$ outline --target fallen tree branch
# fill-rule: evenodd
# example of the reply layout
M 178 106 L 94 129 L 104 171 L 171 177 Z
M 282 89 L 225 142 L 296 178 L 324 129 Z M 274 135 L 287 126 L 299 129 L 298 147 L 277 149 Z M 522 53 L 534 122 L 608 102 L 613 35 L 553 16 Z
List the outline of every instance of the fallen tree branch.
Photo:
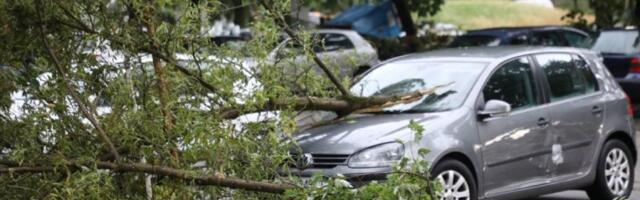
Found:
M 78 19 L 78 17 L 73 15 L 69 9 L 57 3 L 56 5 L 62 9 L 64 14 L 72 20 L 75 24 L 67 22 L 64 20 L 58 19 L 56 22 L 66 26 L 91 35 L 96 35 L 109 40 L 111 43 L 118 44 L 124 44 L 112 35 L 106 32 L 103 32 L 92 29 L 82 21 Z M 207 89 L 211 92 L 216 93 L 218 90 L 211 84 L 207 82 L 188 69 L 182 66 L 178 65 L 176 61 L 172 58 L 161 53 L 149 47 L 146 47 L 139 50 L 143 52 L 149 53 L 163 60 L 175 68 L 176 70 L 193 79 L 202 86 Z
M 143 173 L 169 177 L 186 181 L 191 182 L 197 185 L 206 186 L 216 186 L 260 192 L 275 193 L 279 194 L 284 192 L 285 190 L 293 188 L 295 186 L 256 181 L 252 181 L 230 177 L 220 174 L 205 176 L 207 175 L 197 175 L 196 172 L 172 168 L 163 166 L 140 163 L 119 163 L 100 161 L 94 163 L 90 162 L 79 162 L 71 161 L 66 164 L 61 166 L 21 166 L 5 168 L 0 168 L 0 176 L 4 175 L 38 173 L 54 173 L 58 171 L 64 173 L 63 167 L 72 168 L 76 168 L 80 166 L 94 166 L 98 169 L 109 170 L 116 172 Z
M 83 101 L 79 94 L 77 94 L 64 71 L 60 62 L 53 50 L 49 44 L 43 27 L 39 25 L 40 36 L 45 48 L 46 52 L 51 59 L 56 70 L 59 74 L 65 88 L 72 98 L 76 103 L 83 116 L 89 120 L 92 125 L 96 130 L 98 136 L 107 147 L 110 152 L 114 155 L 115 160 L 120 160 L 120 155 L 115 147 L 115 146 L 106 133 L 95 116 L 95 112 L 91 112 L 84 103 L 87 101 Z M 38 17 L 42 20 L 41 16 Z
M 261 106 L 251 108 L 239 109 L 223 109 L 220 113 L 221 117 L 225 119 L 231 119 L 236 118 L 242 114 L 266 111 L 272 111 L 289 108 L 296 110 L 307 110 L 311 111 L 315 110 L 332 111 L 340 116 L 344 116 L 353 113 L 362 113 L 380 111 L 385 108 L 400 104 L 413 102 L 418 100 L 423 96 L 432 94 L 438 89 L 450 85 L 451 83 L 418 90 L 401 95 L 385 96 L 359 97 L 351 97 L 347 99 L 324 98 L 318 97 L 300 97 L 276 99 L 270 100 Z

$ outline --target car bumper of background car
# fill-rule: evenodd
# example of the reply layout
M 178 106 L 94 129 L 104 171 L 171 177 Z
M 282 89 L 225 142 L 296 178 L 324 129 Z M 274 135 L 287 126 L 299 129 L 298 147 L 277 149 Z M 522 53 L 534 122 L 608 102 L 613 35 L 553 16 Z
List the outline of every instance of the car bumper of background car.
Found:
M 636 77 L 638 78 L 631 78 L 627 77 L 627 78 L 616 79 L 616 80 L 628 96 L 633 104 L 640 104 L 640 75 Z

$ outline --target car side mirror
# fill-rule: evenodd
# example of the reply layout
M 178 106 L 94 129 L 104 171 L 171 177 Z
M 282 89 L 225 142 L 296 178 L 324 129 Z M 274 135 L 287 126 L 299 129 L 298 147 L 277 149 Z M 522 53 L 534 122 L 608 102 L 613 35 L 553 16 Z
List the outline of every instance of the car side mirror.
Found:
M 478 116 L 482 119 L 501 115 L 509 113 L 511 111 L 511 107 L 509 103 L 505 102 L 506 101 L 492 99 L 492 100 L 487 101 L 484 106 L 484 108 L 479 111 L 478 112 Z

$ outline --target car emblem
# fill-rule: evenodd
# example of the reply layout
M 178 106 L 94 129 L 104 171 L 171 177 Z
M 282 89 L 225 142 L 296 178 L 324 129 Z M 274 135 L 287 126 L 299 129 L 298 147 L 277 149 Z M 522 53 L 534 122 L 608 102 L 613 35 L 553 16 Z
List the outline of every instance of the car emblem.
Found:
M 308 153 L 304 153 L 298 160 L 297 163 L 297 167 L 300 169 L 305 169 L 309 167 L 313 164 L 313 159 L 312 154 Z

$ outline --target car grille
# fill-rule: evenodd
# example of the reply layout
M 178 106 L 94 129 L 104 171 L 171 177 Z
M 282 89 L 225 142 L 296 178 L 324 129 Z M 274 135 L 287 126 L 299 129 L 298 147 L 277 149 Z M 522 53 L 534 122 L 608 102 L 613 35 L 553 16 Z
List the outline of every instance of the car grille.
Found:
M 305 167 L 298 166 L 300 162 L 301 156 L 297 154 L 292 155 L 292 160 L 289 164 L 289 167 L 301 169 L 299 168 L 311 168 L 328 169 L 333 168 L 339 165 L 347 165 L 347 161 L 349 156 L 348 154 L 311 154 L 313 162 L 309 165 Z

